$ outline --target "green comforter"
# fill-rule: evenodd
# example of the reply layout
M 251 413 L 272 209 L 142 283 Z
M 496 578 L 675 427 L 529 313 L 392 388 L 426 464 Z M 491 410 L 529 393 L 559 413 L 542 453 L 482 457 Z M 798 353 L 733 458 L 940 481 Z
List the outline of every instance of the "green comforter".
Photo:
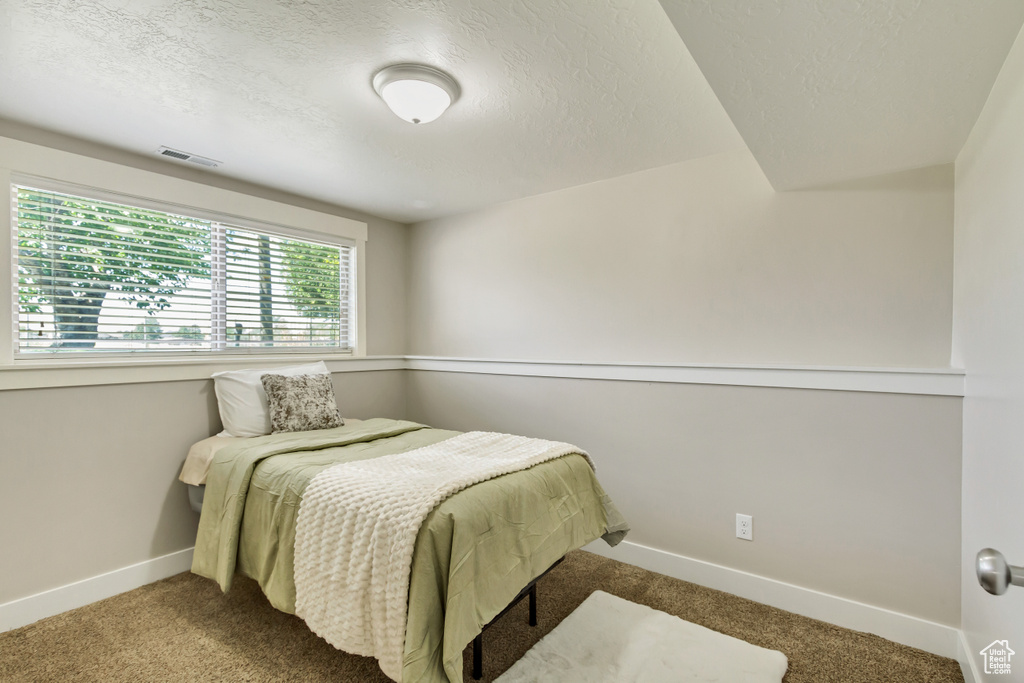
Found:
M 531 468 L 485 481 L 463 490 L 442 502 L 427 516 L 416 540 L 409 589 L 409 606 L 402 683 L 462 681 L 462 650 L 528 583 L 566 553 L 602 536 L 614 546 L 629 530 L 582 455 L 568 455 Z M 227 592 L 236 570 L 258 581 L 273 606 L 294 614 L 293 556 L 295 527 L 302 492 L 317 473 L 332 465 L 407 451 L 451 438 L 459 432 L 433 429 L 411 422 L 378 418 L 335 429 L 258 437 L 217 452 L 209 472 L 192 571 L 214 580 Z

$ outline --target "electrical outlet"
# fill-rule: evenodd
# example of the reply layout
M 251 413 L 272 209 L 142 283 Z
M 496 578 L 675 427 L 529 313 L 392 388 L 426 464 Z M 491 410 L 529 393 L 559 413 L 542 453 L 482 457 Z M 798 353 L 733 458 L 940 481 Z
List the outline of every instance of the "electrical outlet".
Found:
M 736 537 L 745 540 L 753 541 L 753 528 L 752 515 L 736 514 Z

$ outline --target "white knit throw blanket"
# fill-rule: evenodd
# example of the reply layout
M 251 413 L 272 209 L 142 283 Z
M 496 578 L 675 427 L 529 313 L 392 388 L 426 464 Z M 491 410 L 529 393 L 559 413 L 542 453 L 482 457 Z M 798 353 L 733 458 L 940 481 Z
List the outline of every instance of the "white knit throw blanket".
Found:
M 588 454 L 570 444 L 496 433 L 468 432 L 438 443 L 404 453 L 332 466 L 319 473 L 308 485 L 301 500 L 296 529 L 294 571 L 296 594 L 296 614 L 305 620 L 311 630 L 339 649 L 355 654 L 376 657 L 383 672 L 396 681 L 401 681 L 411 565 L 416 537 L 428 513 L 444 499 L 473 484 L 571 453 Z

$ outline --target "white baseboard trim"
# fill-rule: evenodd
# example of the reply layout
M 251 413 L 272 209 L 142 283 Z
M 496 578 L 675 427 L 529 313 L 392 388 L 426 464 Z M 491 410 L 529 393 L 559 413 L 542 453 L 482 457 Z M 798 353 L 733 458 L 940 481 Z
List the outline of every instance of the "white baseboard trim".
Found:
M 749 599 L 771 606 L 854 630 L 872 633 L 892 641 L 963 662 L 960 656 L 962 635 L 958 629 L 919 618 L 726 567 L 626 541 L 611 549 L 602 541 L 596 541 L 583 548 L 588 551 L 656 572 Z
M 20 599 L 0 604 L 0 632 L 4 632 L 89 604 L 189 570 L 192 563 L 193 547 L 182 550 Z
M 959 662 L 965 683 L 982 683 L 983 679 L 977 667 L 977 662 L 964 633 L 960 630 L 957 646 L 958 653 L 956 658 Z

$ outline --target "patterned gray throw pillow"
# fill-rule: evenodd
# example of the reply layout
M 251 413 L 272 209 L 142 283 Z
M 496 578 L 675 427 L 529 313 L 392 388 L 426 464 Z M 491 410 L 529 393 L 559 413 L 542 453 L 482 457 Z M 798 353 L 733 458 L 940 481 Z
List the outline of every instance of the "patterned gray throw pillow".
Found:
M 322 374 L 287 376 L 272 374 L 265 374 L 260 377 L 268 399 L 272 433 L 292 432 L 325 429 L 342 426 L 344 422 L 340 415 L 330 375 Z

